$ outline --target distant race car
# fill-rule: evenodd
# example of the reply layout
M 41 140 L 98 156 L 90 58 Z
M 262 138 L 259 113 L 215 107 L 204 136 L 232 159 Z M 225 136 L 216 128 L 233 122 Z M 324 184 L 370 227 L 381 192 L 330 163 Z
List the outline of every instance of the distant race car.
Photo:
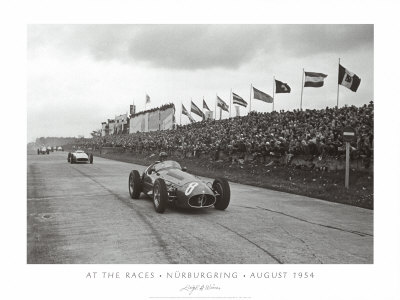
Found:
M 47 149 L 48 152 L 51 152 L 52 151 L 52 147 L 48 146 Z
M 58 146 L 57 149 L 57 151 L 64 151 L 62 147 L 60 146 Z
M 38 155 L 43 154 L 49 154 L 49 152 L 46 147 L 40 147 L 37 151 L 37 153 Z
M 141 177 L 137 170 L 132 170 L 129 176 L 129 192 L 132 199 L 138 199 L 142 192 L 152 197 L 155 210 L 159 213 L 163 213 L 165 211 L 167 204 L 172 204 L 179 207 L 190 208 L 206 208 L 214 206 L 217 209 L 224 210 L 228 207 L 230 200 L 230 187 L 228 181 L 224 178 L 216 178 L 213 183 L 204 181 L 197 177 L 186 172 L 186 168 L 182 169 L 178 162 L 170 160 L 161 162 L 157 162 L 151 165 L 145 170 Z
M 71 163 L 71 164 L 78 163 L 88 163 L 93 164 L 93 154 L 89 154 L 85 152 L 82 150 L 77 150 L 73 152 L 69 152 L 68 155 L 67 161 Z

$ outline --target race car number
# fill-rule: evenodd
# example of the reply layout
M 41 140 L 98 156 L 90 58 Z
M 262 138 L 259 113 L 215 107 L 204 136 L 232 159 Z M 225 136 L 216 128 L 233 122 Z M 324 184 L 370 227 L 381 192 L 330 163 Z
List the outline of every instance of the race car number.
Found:
M 191 194 L 192 193 L 194 189 L 198 184 L 197 182 L 194 182 L 190 183 L 185 191 L 185 195 L 187 196 Z

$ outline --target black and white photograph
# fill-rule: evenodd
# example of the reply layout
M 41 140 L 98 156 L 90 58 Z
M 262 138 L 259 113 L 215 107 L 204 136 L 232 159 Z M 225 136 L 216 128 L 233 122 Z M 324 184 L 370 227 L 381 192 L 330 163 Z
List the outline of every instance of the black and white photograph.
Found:
M 373 62 L 374 25 L 310 25 L 28 25 L 28 75 L 27 262 L 35 264 L 123 263 L 131 264 L 373 264 L 374 101 Z
M 400 297 L 399 179 L 398 103 L 396 95 L 398 63 L 396 57 L 398 46 L 393 36 L 399 27 L 395 19 L 396 4 L 384 6 L 370 0 L 369 5 L 338 0 L 323 5 L 312 0 L 275 2 L 182 1 L 114 2 L 51 3 L 41 0 L 18 7 L 10 5 L 2 23 L 4 40 L 4 143 L 2 149 L 4 194 L 3 243 L 5 298 L 62 299 L 389 299 Z

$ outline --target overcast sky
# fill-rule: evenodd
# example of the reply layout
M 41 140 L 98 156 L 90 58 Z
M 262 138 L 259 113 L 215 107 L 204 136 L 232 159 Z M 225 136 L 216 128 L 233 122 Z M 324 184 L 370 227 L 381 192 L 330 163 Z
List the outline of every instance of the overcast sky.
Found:
M 273 77 L 289 84 L 292 89 L 291 94 L 278 94 L 275 98 L 275 109 L 293 110 L 299 108 L 302 82 L 302 70 L 328 74 L 323 88 L 304 88 L 303 99 L 303 108 L 320 108 L 336 106 L 338 61 L 340 56 L 342 65 L 361 77 L 361 84 L 356 94 L 345 87 L 340 87 L 340 106 L 353 104 L 359 106 L 374 99 L 373 80 L 374 34 L 372 25 L 28 25 L 28 142 L 42 136 L 90 136 L 90 131 L 101 128 L 101 122 L 127 112 L 133 101 L 139 111 L 143 110 L 146 92 L 151 98 L 151 103 L 146 108 L 156 107 L 173 101 L 177 107 L 176 120 L 180 121 L 180 102 L 189 110 L 191 98 L 201 109 L 203 96 L 210 109 L 214 109 L 216 94 L 229 103 L 231 89 L 249 102 L 250 85 L 272 95 Z M 252 99 L 252 109 L 259 111 L 272 111 L 272 105 Z M 241 107 L 241 114 L 246 114 L 249 110 Z M 182 115 L 182 124 L 189 121 Z M 228 117 L 228 113 L 224 113 L 223 118 Z

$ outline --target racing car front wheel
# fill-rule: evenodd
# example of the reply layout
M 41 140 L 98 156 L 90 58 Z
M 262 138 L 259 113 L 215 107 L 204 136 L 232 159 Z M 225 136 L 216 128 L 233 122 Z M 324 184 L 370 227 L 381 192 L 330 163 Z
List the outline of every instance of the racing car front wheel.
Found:
M 89 159 L 90 164 L 93 164 L 93 154 L 90 154 Z
M 139 172 L 136 170 L 132 170 L 129 176 L 129 193 L 132 199 L 138 199 L 140 195 L 142 188 L 141 178 Z
M 67 161 L 70 162 L 71 157 L 71 153 L 68 153 L 68 156 Z
M 221 210 L 225 210 L 228 206 L 230 202 L 230 187 L 228 181 L 224 178 L 216 178 L 212 184 L 213 190 L 217 193 L 216 197 L 216 201 L 214 205 L 216 209 Z
M 158 213 L 163 213 L 165 210 L 167 205 L 168 199 L 168 193 L 166 185 L 164 180 L 160 178 L 158 178 L 155 182 L 153 188 L 153 202 L 155 210 Z

